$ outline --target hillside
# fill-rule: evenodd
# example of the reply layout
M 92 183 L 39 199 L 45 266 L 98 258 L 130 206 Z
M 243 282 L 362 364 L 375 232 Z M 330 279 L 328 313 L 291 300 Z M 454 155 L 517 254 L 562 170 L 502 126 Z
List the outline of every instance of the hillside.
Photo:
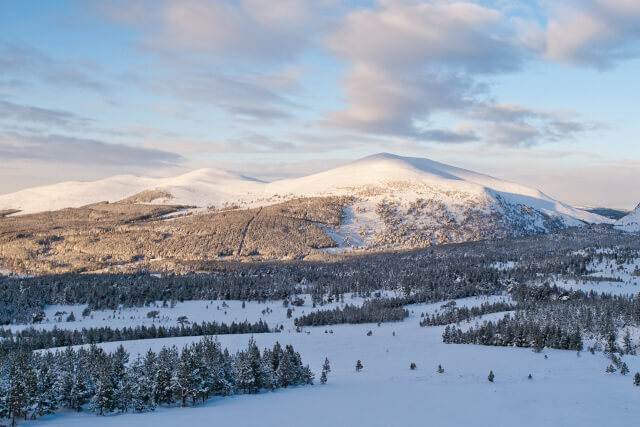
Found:
M 619 229 L 631 232 L 640 232 L 640 203 L 632 212 L 615 222 L 615 227 Z
M 8 213 L 0 219 L 0 266 L 11 271 L 26 273 L 81 271 L 102 271 L 109 268 L 129 270 L 144 269 L 192 270 L 194 263 L 224 260 L 318 259 L 327 257 L 327 252 L 372 251 L 423 248 L 439 244 L 494 239 L 551 232 L 588 223 L 610 223 L 610 219 L 572 207 L 551 198 L 540 191 L 485 175 L 424 159 L 378 154 L 318 174 L 268 183 L 215 169 L 202 169 L 176 177 L 159 179 L 129 176 L 118 176 L 94 182 L 70 182 L 29 189 L 0 197 L 0 210 Z

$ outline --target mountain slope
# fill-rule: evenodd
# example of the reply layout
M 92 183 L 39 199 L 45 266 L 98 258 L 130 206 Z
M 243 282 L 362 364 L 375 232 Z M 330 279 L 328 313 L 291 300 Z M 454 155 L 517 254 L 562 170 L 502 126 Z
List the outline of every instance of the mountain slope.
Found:
M 160 190 L 172 196 L 171 198 L 159 198 L 152 201 L 157 204 L 169 201 L 176 204 L 200 206 L 219 205 L 233 202 L 241 195 L 251 194 L 251 199 L 259 195 L 264 184 L 259 181 L 219 169 L 200 169 L 179 176 L 167 178 L 154 178 L 129 175 L 119 175 L 92 182 L 69 181 L 56 184 L 31 188 L 0 196 L 0 211 L 7 205 L 20 210 L 22 214 L 33 213 L 82 206 L 103 201 L 114 202 L 131 197 L 141 192 L 149 190 Z
M 21 215 L 9 214 L 0 219 L 0 229 L 7 231 L 5 253 L 12 254 L 11 265 L 28 265 L 20 260 L 49 259 L 54 267 L 62 265 L 74 252 L 83 268 L 100 268 L 111 263 L 125 264 L 133 260 L 162 258 L 170 261 L 234 258 L 272 258 L 316 256 L 324 251 L 408 249 L 449 243 L 553 232 L 571 226 L 612 221 L 601 216 L 568 206 L 535 189 L 426 159 L 402 157 L 389 154 L 378 154 L 318 174 L 267 183 L 217 169 L 202 169 L 172 178 L 149 178 L 124 175 L 87 183 L 69 182 L 29 189 L 0 197 L 0 210 L 21 209 Z M 178 213 L 179 205 L 213 209 L 197 209 L 186 212 L 196 214 L 176 220 L 161 215 L 146 221 L 143 206 L 168 204 L 165 212 Z M 98 205 L 57 213 L 30 215 L 23 214 L 85 205 L 108 200 L 110 205 Z M 31 247 L 11 237 L 16 232 L 33 240 Z M 87 222 L 94 217 L 102 218 L 101 232 L 96 239 L 97 223 Z M 132 212 L 142 212 L 131 219 Z
M 640 232 L 640 203 L 632 212 L 615 222 L 615 228 L 630 232 Z

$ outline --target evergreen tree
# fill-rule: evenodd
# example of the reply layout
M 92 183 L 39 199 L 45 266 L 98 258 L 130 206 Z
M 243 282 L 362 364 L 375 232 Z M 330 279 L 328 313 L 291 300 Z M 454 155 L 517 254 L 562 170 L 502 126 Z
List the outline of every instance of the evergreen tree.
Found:
M 89 407 L 92 411 L 97 412 L 101 415 L 112 412 L 116 409 L 116 387 L 114 383 L 114 378 L 111 364 L 108 356 L 100 352 L 97 356 L 98 360 L 95 367 L 98 371 L 95 377 L 95 389 L 91 398 Z
M 491 370 L 488 376 L 489 383 L 490 382 L 494 382 L 495 376 L 492 370 Z
M 38 364 L 37 383 L 37 387 L 34 406 L 34 412 L 39 416 L 54 413 L 59 407 L 57 392 L 57 378 L 59 374 L 56 368 L 55 360 L 52 353 L 46 352 Z
M 127 412 L 131 406 L 133 385 L 130 376 L 127 375 L 127 365 L 129 361 L 129 355 L 123 345 L 119 345 L 116 350 L 111 356 L 111 362 L 112 382 L 114 389 L 114 396 L 117 408 L 122 412 Z
M 627 365 L 626 362 L 623 362 L 620 371 L 620 373 L 624 376 L 629 373 L 629 370 Z
M 301 383 L 304 384 L 309 385 L 313 385 L 313 381 L 315 377 L 308 364 L 302 369 Z
M 640 386 L 640 373 L 638 372 L 636 372 L 634 376 L 634 385 L 636 386 Z
M 356 372 L 360 372 L 363 368 L 363 365 L 360 360 L 357 360 L 356 367 Z
M 30 389 L 32 388 L 31 381 L 29 377 L 33 378 L 33 368 L 30 366 L 31 358 L 30 354 L 20 351 L 15 356 L 9 372 L 6 405 L 8 409 L 8 416 L 12 421 L 12 425 L 16 426 L 17 418 L 22 417 L 27 418 L 32 396 L 30 396 Z
M 437 369 L 437 373 L 441 374 L 444 373 L 444 370 L 440 364 L 439 364 Z
M 174 346 L 170 348 L 162 348 L 158 354 L 157 367 L 155 374 L 154 386 L 154 401 L 159 404 L 169 404 L 173 402 L 172 380 L 174 376 L 174 370 L 178 363 L 178 353 L 176 347 Z
M 294 369 L 293 362 L 289 353 L 284 351 L 279 361 L 276 371 L 276 375 L 278 382 L 281 387 L 287 387 L 293 383 L 294 375 Z
M 321 384 L 326 384 L 327 380 L 327 376 L 329 372 L 331 372 L 330 362 L 329 361 L 325 356 L 325 360 L 322 367 L 322 371 L 320 379 Z
M 155 403 L 153 397 L 153 383 L 151 374 L 154 372 L 148 370 L 148 359 L 156 356 L 150 349 L 144 359 L 140 357 L 135 359 L 130 368 L 130 375 L 132 385 L 131 396 L 131 406 L 135 412 L 144 412 L 155 408 Z M 153 358 L 150 365 L 153 366 Z

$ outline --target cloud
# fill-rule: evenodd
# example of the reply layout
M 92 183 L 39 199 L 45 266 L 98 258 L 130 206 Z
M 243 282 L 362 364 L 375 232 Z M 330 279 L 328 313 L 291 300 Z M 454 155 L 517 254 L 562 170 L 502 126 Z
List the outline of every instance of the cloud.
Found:
M 83 127 L 92 122 L 91 120 L 80 116 L 72 112 L 54 109 L 50 109 L 33 106 L 18 104 L 0 100 L 0 120 L 10 119 L 21 122 L 27 122 L 44 125 L 51 125 L 59 127 Z
M 178 1 L 156 0 L 129 0 L 110 2 L 93 2 L 92 6 L 101 16 L 124 25 L 132 26 L 143 34 L 143 47 L 159 52 L 198 53 L 213 54 L 219 59 L 228 59 L 269 62 L 286 60 L 294 58 L 310 45 L 315 34 L 325 25 L 329 17 L 325 11 L 324 2 L 312 2 L 304 0 L 188 0 Z
M 4 44 L 0 43 L 0 77 L 15 81 L 19 85 L 25 85 L 25 78 L 33 77 L 49 85 L 66 88 L 78 88 L 103 91 L 107 88 L 103 80 L 95 77 L 101 71 L 100 67 L 91 62 L 72 58 L 52 58 L 39 50 L 27 44 L 22 43 Z
M 520 55 L 511 41 L 508 29 L 503 22 L 503 15 L 497 10 L 484 7 L 474 3 L 466 3 L 394 1 L 384 3 L 379 7 L 372 10 L 359 10 L 349 15 L 335 33 L 328 38 L 328 45 L 331 50 L 350 60 L 389 70 L 405 71 L 416 66 L 422 69 L 442 65 L 472 72 L 492 72 L 518 69 L 520 62 Z
M 624 59 L 640 56 L 640 3 L 636 0 L 593 0 L 595 1 L 567 2 L 552 9 L 553 16 L 548 20 L 546 38 L 547 46 L 546 55 L 549 59 L 567 62 L 580 65 L 590 65 L 599 68 L 607 68 Z
M 478 78 L 491 74 L 515 71 L 520 68 L 522 61 L 522 47 L 512 35 L 500 12 L 474 3 L 396 1 L 382 1 L 375 9 L 352 12 L 328 39 L 327 46 L 337 56 L 347 62 L 349 70 L 342 83 L 347 99 L 346 108 L 328 114 L 328 124 L 361 131 L 431 139 L 438 133 L 422 133 L 416 123 L 425 120 L 434 112 L 463 110 L 472 105 L 475 96 L 488 90 Z M 458 142 L 463 139 L 476 140 L 469 135 L 464 138 L 438 138 L 443 141 Z
M 219 73 L 202 71 L 204 72 L 184 72 L 179 75 L 168 78 L 162 77 L 155 80 L 152 84 L 153 89 L 164 92 L 172 97 L 199 103 L 213 104 L 235 117 L 246 117 L 263 120 L 275 120 L 291 118 L 291 108 L 302 108 L 290 101 L 281 94 L 264 87 L 248 78 L 239 77 L 230 77 Z
M 137 147 L 121 144 L 111 144 L 96 140 L 77 138 L 59 135 L 51 135 L 38 137 L 4 133 L 0 137 L 0 158 L 7 159 L 21 159 L 36 160 L 74 164 L 114 165 L 131 166 L 160 166 L 179 162 L 183 159 L 179 154 L 150 148 Z
M 542 111 L 520 106 L 513 104 L 478 103 L 466 114 L 468 118 L 475 120 L 475 128 L 483 134 L 486 141 L 494 144 L 517 147 L 536 145 L 545 142 L 552 142 L 573 140 L 581 133 L 599 128 L 598 124 L 578 119 L 575 114 L 564 112 Z
M 431 129 L 420 132 L 420 135 L 423 139 L 434 142 L 455 143 L 478 141 L 479 137 L 472 131 L 460 131 L 444 129 Z

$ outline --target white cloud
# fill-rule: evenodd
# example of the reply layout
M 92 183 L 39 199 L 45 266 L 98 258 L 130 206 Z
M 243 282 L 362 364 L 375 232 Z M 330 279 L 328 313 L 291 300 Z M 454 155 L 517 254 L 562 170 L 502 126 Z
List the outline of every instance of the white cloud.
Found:
M 522 60 L 521 47 L 513 37 L 500 11 L 469 2 L 437 2 L 383 1 L 377 9 L 353 11 L 327 40 L 328 48 L 348 64 L 349 72 L 341 83 L 347 97 L 346 108 L 328 114 L 329 124 L 367 132 L 409 136 L 426 140 L 444 134 L 422 129 L 416 123 L 426 121 L 432 113 L 440 111 L 462 111 L 472 106 L 477 95 L 486 91 L 479 78 L 488 74 L 507 72 L 518 69 Z M 468 141 L 477 139 L 469 135 Z
M 546 55 L 549 59 L 569 62 L 576 64 L 585 64 L 603 68 L 609 67 L 621 59 L 640 56 L 640 3 L 636 0 L 596 0 L 593 1 L 569 2 L 554 6 L 551 12 L 553 16 L 549 19 L 547 27 L 547 48 Z

